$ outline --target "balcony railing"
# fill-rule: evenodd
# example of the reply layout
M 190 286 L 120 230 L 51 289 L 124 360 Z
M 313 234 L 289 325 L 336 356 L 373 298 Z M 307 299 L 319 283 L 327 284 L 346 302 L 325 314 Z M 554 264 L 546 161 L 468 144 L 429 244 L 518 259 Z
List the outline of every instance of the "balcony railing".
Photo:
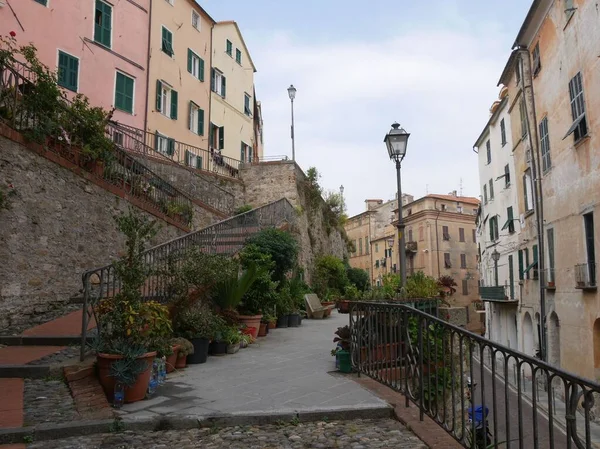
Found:
M 407 242 L 406 243 L 406 252 L 413 252 L 411 253 L 417 252 L 418 248 L 418 242 L 414 241 L 409 241 Z
M 483 301 L 500 302 L 510 302 L 515 301 L 510 299 L 509 286 L 479 286 L 479 292 L 480 296 Z
M 429 314 L 404 304 L 356 302 L 351 304 L 350 319 L 350 349 L 353 368 L 361 375 L 365 375 L 403 394 L 406 408 L 411 401 L 418 407 L 421 421 L 427 415 L 466 448 L 593 448 L 592 422 L 595 418 L 600 397 L 600 384 L 584 379 L 534 358 L 484 338 Z
M 588 262 L 590 263 L 580 264 L 575 266 L 575 272 L 576 288 L 581 289 L 597 289 L 596 266 L 596 262 Z

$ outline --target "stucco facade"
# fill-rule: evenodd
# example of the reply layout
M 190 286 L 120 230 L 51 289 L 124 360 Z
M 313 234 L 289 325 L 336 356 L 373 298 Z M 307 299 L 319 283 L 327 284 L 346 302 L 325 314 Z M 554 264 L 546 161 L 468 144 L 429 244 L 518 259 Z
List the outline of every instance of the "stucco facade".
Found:
M 257 158 L 256 149 L 254 119 L 254 74 L 256 70 L 239 28 L 234 21 L 215 23 L 212 39 L 212 67 L 209 76 L 211 95 L 210 130 L 209 129 L 210 147 L 219 152 L 224 156 L 247 162 L 251 162 Z
M 169 155 L 179 162 L 195 166 L 208 166 L 210 99 L 211 38 L 214 21 L 205 11 L 192 0 L 178 0 L 171 2 L 164 0 L 153 0 L 150 47 L 148 116 L 147 131 L 156 135 L 155 146 L 157 150 Z M 169 147 L 170 139 L 190 145 L 185 152 L 177 145 L 178 152 Z
M 474 145 L 478 160 L 482 202 L 477 222 L 477 240 L 479 255 L 480 286 L 484 287 L 480 292 L 481 298 L 485 303 L 486 327 L 486 337 L 512 348 L 518 348 L 518 303 L 520 296 L 518 251 L 520 228 L 517 187 L 520 177 L 516 176 L 513 154 L 513 144 L 511 126 L 509 89 L 503 86 L 498 99 L 491 106 L 489 120 Z M 498 258 L 497 265 L 492 256 L 495 252 Z M 498 299 L 496 293 L 502 293 L 502 298 Z M 493 290 L 486 287 L 501 287 Z
M 14 30 L 18 46 L 33 43 L 37 47 L 39 59 L 52 70 L 58 70 L 61 62 L 69 73 L 59 72 L 59 83 L 69 87 L 65 90 L 69 96 L 79 93 L 86 95 L 93 106 L 99 106 L 109 110 L 116 106 L 113 119 L 131 126 L 144 128 L 146 108 L 147 62 L 150 0 L 140 0 L 110 3 L 94 0 L 64 1 L 11 1 L 14 16 L 6 5 L 0 14 L 0 28 L 5 35 Z M 125 96 L 116 97 L 117 84 L 127 92 Z

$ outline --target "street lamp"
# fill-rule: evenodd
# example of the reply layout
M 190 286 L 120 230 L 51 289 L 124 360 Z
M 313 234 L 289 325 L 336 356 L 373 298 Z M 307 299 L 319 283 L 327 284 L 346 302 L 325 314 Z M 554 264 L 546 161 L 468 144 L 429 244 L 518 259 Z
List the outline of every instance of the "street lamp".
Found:
M 293 107 L 297 89 L 292 85 L 290 85 L 288 89 L 287 89 L 289 97 L 291 101 L 291 128 L 292 150 L 292 160 L 295 161 L 295 147 L 294 124 L 294 107 Z
M 339 189 L 340 189 L 341 203 L 341 211 L 343 214 L 345 210 L 344 197 L 344 187 L 342 184 Z
M 491 255 L 492 258 L 494 262 L 494 269 L 495 285 L 497 288 L 498 284 L 498 262 L 500 258 L 500 253 L 495 248 Z
M 392 130 L 384 137 L 384 143 L 386 144 L 390 159 L 396 162 L 398 199 L 398 221 L 397 225 L 399 238 L 399 255 L 401 283 L 403 287 L 406 285 L 406 265 L 405 242 L 404 230 L 403 209 L 401 182 L 401 163 L 406 154 L 408 138 L 410 136 L 397 122 L 392 125 Z

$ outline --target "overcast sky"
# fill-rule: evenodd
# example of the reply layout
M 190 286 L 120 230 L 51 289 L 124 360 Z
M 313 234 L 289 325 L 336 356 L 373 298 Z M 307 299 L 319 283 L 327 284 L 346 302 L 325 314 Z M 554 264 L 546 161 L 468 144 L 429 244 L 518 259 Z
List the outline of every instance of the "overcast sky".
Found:
M 203 6 L 215 20 L 237 20 L 258 71 L 255 76 L 257 98 L 262 102 L 265 131 L 265 155 L 291 155 L 290 124 L 290 104 L 286 88 L 293 83 L 298 90 L 295 102 L 296 128 L 296 160 L 304 170 L 315 165 L 322 175 L 321 185 L 332 191 L 343 185 L 349 215 L 363 212 L 365 198 L 391 199 L 396 192 L 394 164 L 388 158 L 382 139 L 396 120 L 411 134 L 403 169 L 403 192 L 419 197 L 427 193 L 445 193 L 462 188 L 464 196 L 479 196 L 477 161 L 471 147 L 489 118 L 489 108 L 500 90 L 496 85 L 510 52 L 512 44 L 530 6 L 531 0 L 430 0 L 424 1 L 388 0 L 200 0 Z

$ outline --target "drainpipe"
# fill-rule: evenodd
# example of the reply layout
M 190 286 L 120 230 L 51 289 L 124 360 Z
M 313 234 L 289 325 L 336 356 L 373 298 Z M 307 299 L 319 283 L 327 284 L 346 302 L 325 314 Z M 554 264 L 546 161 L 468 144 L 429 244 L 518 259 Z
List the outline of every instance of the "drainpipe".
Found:
M 537 122 L 533 91 L 533 78 L 530 66 L 527 80 L 529 84 L 525 85 L 524 65 L 523 61 L 525 57 L 530 61 L 530 55 L 528 49 L 521 47 L 519 50 L 519 63 L 522 75 L 522 83 L 524 100 L 523 104 L 526 112 L 528 132 L 528 138 L 531 150 L 531 159 L 530 164 L 532 172 L 534 195 L 535 199 L 534 212 L 536 220 L 536 228 L 538 236 L 538 262 L 540 293 L 540 315 L 541 319 L 540 328 L 540 352 L 541 360 L 546 361 L 547 357 L 546 326 L 545 280 L 546 276 L 545 270 L 544 229 L 542 186 L 539 165 L 540 156 L 538 143 Z M 526 90 L 531 94 L 531 111 L 535 126 L 531 127 L 527 106 Z
M 436 234 L 436 249 L 437 259 L 438 279 L 441 275 L 440 265 L 439 246 L 439 242 L 438 225 L 438 221 L 441 211 L 438 210 L 437 215 L 435 220 Z M 435 200 L 434 205 L 434 206 L 437 211 L 437 200 Z
M 368 232 L 369 236 L 369 247 L 370 263 L 369 272 L 371 280 L 371 285 L 373 284 L 372 279 L 373 281 L 373 252 L 371 249 L 371 241 L 372 237 L 371 232 L 371 216 L 369 213 L 369 228 Z
M 149 94 L 150 72 L 150 58 L 151 44 L 152 22 L 152 6 L 154 2 L 150 1 L 149 12 L 149 28 L 147 48 L 147 59 L 146 72 L 147 70 L 146 79 L 146 91 L 145 95 L 146 101 L 146 105 L 144 113 L 144 132 L 148 131 L 147 125 L 149 104 Z M 144 137 L 144 143 L 146 140 Z
M 209 77 L 211 77 L 213 65 L 212 66 L 213 52 L 213 40 L 214 24 L 215 23 L 211 24 L 210 43 L 209 51 L 210 55 L 209 60 Z M 212 91 L 209 84 L 209 97 L 208 108 L 209 126 L 208 135 L 211 135 L 210 129 L 212 125 L 212 117 L 211 113 L 212 99 Z M 210 155 L 210 147 L 211 143 L 207 138 L 207 147 L 206 149 L 208 154 Z M 208 82 L 212 84 L 212 77 Z

